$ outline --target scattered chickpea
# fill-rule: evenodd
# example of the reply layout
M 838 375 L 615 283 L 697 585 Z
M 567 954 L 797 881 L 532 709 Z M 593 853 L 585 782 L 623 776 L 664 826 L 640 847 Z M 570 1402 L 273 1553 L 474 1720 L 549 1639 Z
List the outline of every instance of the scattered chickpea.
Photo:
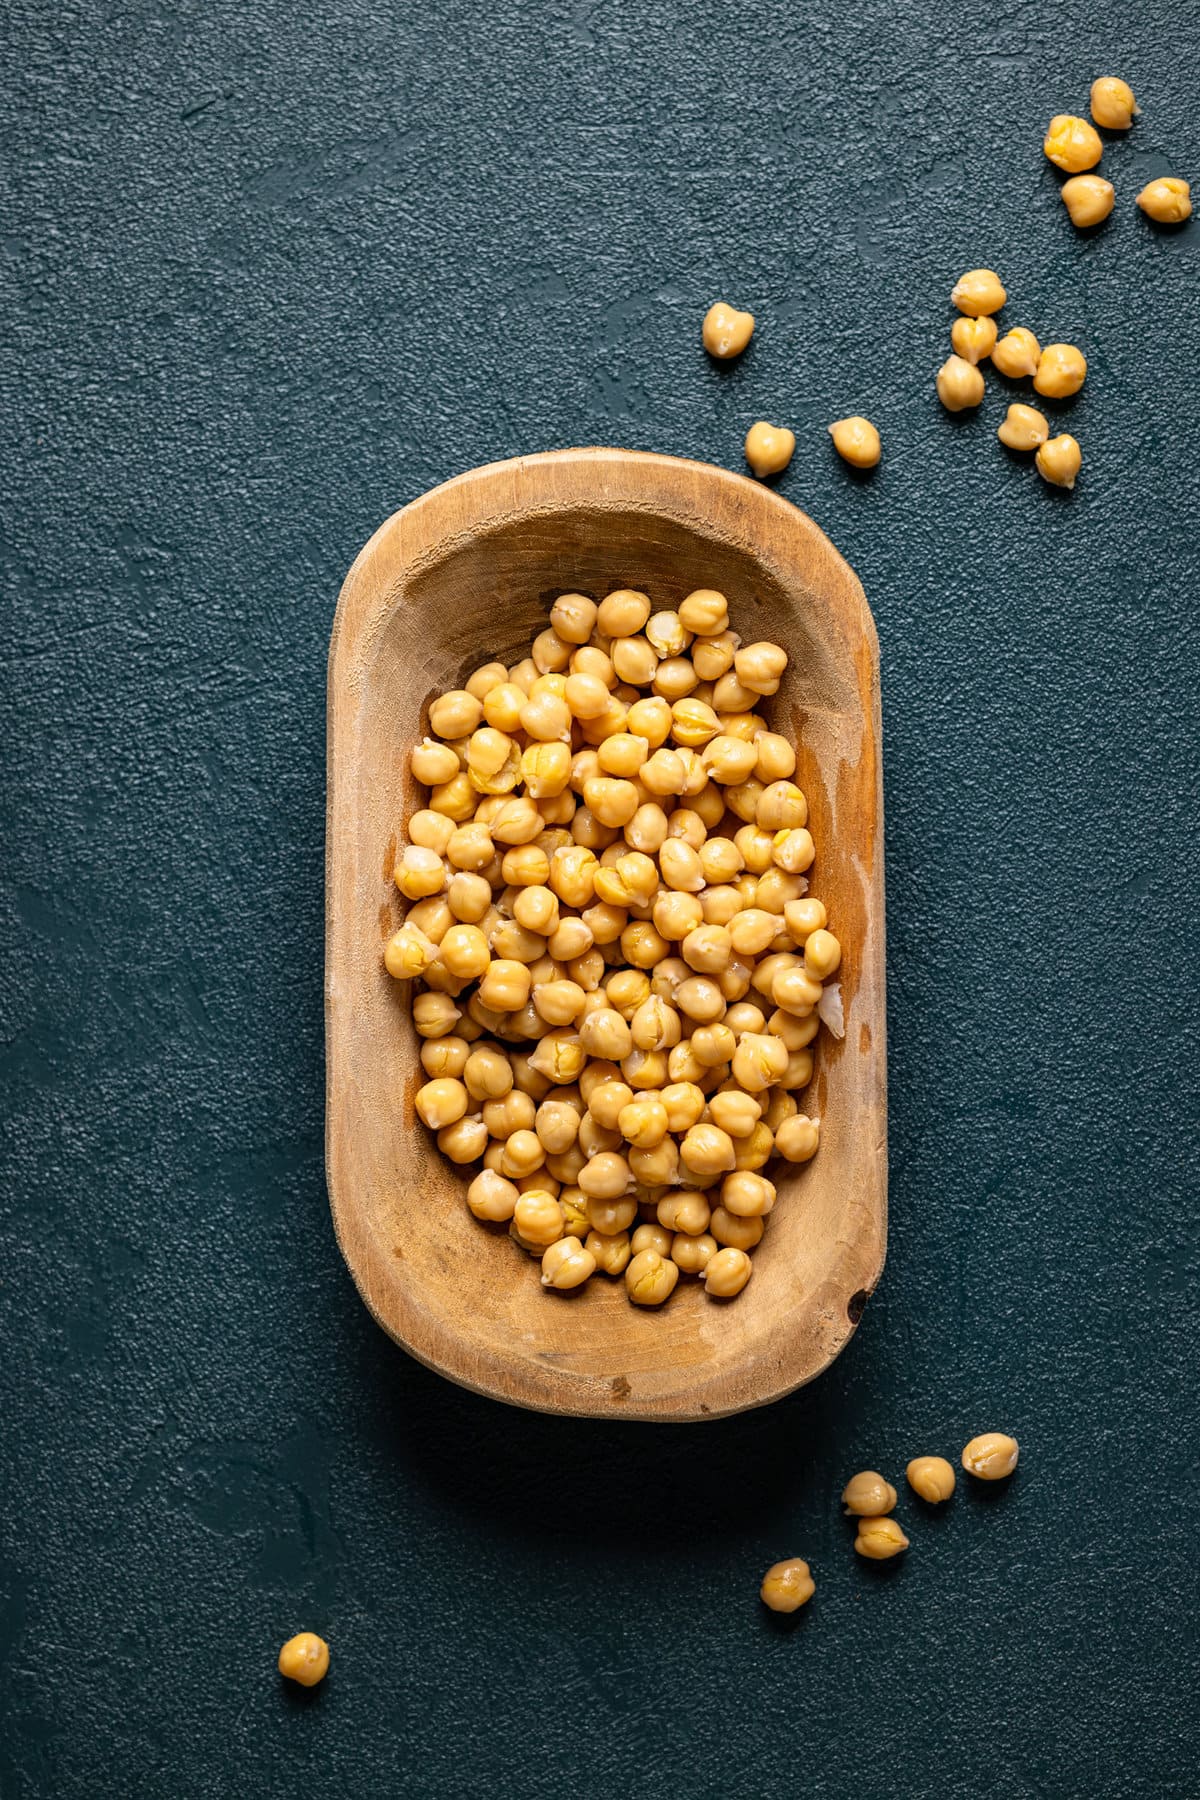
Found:
M 1060 194 L 1073 224 L 1080 229 L 1087 229 L 1102 223 L 1112 213 L 1115 202 L 1115 191 L 1112 184 L 1096 174 L 1082 174 L 1071 178 L 1063 184 Z
M 931 1504 L 942 1504 L 951 1497 L 956 1485 L 955 1471 L 949 1461 L 939 1456 L 923 1455 L 910 1461 L 906 1468 L 906 1480 L 920 1498 Z
M 853 415 L 836 422 L 828 427 L 836 452 L 851 466 L 861 469 L 868 469 L 877 465 L 881 457 L 881 443 L 878 429 L 863 416 Z
M 898 1523 L 890 1517 L 874 1516 L 860 1518 L 854 1543 L 854 1550 L 860 1555 L 870 1560 L 887 1560 L 909 1548 L 909 1541 Z
M 972 1439 L 964 1448 L 961 1459 L 964 1470 L 982 1480 L 993 1481 L 1008 1478 L 1016 1469 L 1019 1457 L 1019 1444 L 1010 1436 L 995 1432 L 983 1434 Z
M 797 1558 L 775 1563 L 766 1573 L 761 1584 L 760 1595 L 763 1602 L 771 1611 L 788 1614 L 793 1613 L 812 1599 L 815 1588 L 808 1563 L 802 1559 Z
M 1060 399 L 1072 396 L 1083 387 L 1087 371 L 1086 359 L 1076 346 L 1064 343 L 1055 343 L 1046 346 L 1042 351 L 1034 377 L 1033 385 L 1037 392 L 1047 397 Z
M 1101 159 L 1103 144 L 1093 126 L 1085 119 L 1073 115 L 1059 114 L 1051 119 L 1043 144 L 1045 156 L 1058 168 L 1070 174 L 1076 174 L 1093 168 Z
M 752 313 L 735 309 L 724 302 L 716 302 L 704 317 L 702 333 L 704 348 L 714 357 L 722 360 L 734 358 L 742 354 L 750 342 L 755 327 L 755 319 Z
M 745 440 L 745 456 L 755 476 L 760 479 L 782 471 L 791 460 L 795 447 L 795 434 L 787 427 L 777 427 L 760 420 L 750 427 Z
M 1173 225 L 1183 223 L 1191 216 L 1192 208 L 1189 183 L 1185 179 L 1174 177 L 1162 177 L 1149 182 L 1136 197 L 1136 203 L 1145 214 L 1157 223 Z
M 1099 77 L 1092 83 L 1090 91 L 1090 109 L 1092 117 L 1098 125 L 1111 130 L 1129 130 L 1133 118 L 1140 113 L 1132 89 L 1125 81 L 1116 77 Z
M 989 269 L 977 269 L 968 272 L 959 279 L 952 291 L 951 298 L 954 305 L 961 313 L 973 317 L 988 316 L 1000 310 L 1006 302 L 1007 294 L 996 272 Z
M 330 1653 L 328 1643 L 315 1633 L 305 1631 L 294 1635 L 280 1649 L 277 1666 L 281 1675 L 305 1687 L 317 1686 L 325 1677 L 330 1665 Z
M 1007 447 L 1020 451 L 1035 450 L 1046 442 L 1049 436 L 1049 425 L 1044 415 L 1034 407 L 1019 403 L 1009 405 L 1005 419 L 997 429 L 997 436 Z
M 984 379 L 978 368 L 960 356 L 952 354 L 939 369 L 936 379 L 938 397 L 947 410 L 955 413 L 981 405 L 985 390 Z
M 858 1473 L 848 1482 L 842 1494 L 842 1500 L 847 1514 L 862 1517 L 878 1517 L 891 1512 L 897 1503 L 897 1491 L 878 1471 L 866 1470 Z
M 993 350 L 991 359 L 994 367 L 1007 378 L 1016 380 L 1035 374 L 1042 353 L 1040 344 L 1032 331 L 1023 327 L 1013 327 L 999 340 Z
M 997 340 L 997 327 L 993 318 L 987 314 L 977 317 L 962 315 L 954 321 L 951 331 L 952 348 L 963 359 L 975 365 L 990 356 Z
M 1037 451 L 1035 461 L 1037 470 L 1049 484 L 1069 489 L 1073 488 L 1081 467 L 1082 455 L 1077 439 L 1064 432 L 1042 444 Z

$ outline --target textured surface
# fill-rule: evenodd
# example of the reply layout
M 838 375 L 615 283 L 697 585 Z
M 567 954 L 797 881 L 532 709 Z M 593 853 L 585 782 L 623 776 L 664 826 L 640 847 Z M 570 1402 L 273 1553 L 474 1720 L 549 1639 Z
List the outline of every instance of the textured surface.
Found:
M 1196 1233 L 1197 271 L 1200 230 L 1156 233 L 1129 206 L 1149 174 L 1199 171 L 1196 17 L 1184 0 L 1110 6 L 1097 27 L 1059 0 L 959 21 L 928 0 L 853 8 L 581 0 L 435 0 L 423 10 L 337 0 L 303 14 L 277 0 L 24 1 L 4 14 L 0 528 L 5 606 L 5 1151 L 0 1254 L 0 1794 L 25 1795 L 683 1795 L 1194 1795 Z M 825 527 L 862 576 L 883 640 L 889 865 L 892 1213 L 889 1268 L 856 1338 L 825 1381 L 769 1412 L 699 1429 L 591 1427 L 497 1410 L 413 1366 L 369 1323 L 334 1250 L 321 1172 L 321 963 L 324 656 L 336 589 L 357 548 L 388 512 L 444 475 L 522 450 L 605 440 L 737 464 L 745 424 L 763 414 L 795 426 L 800 449 L 781 486 Z M 931 398 L 954 275 L 981 261 L 1005 272 L 1012 320 L 1085 345 L 1093 376 L 1070 415 L 1088 460 L 1077 494 L 1060 499 L 995 445 L 996 391 L 979 418 L 949 421 Z M 1009 1427 L 1025 1445 L 1015 1484 L 914 1525 L 908 1562 L 883 1573 L 855 1564 L 833 1498 L 847 1473 Z M 1038 149 L 1043 122 L 1107 68 L 1132 78 L 1146 115 L 1105 158 L 1121 203 L 1092 240 L 1071 232 Z M 698 317 L 717 292 L 759 313 L 760 333 L 740 366 L 710 369 L 697 345 Z M 794 1551 L 813 1561 L 818 1599 L 790 1632 L 758 1612 L 761 1568 Z M 311 1700 L 277 1690 L 275 1645 L 310 1623 L 333 1640 L 334 1673 Z M 884 430 L 886 465 L 865 483 L 836 465 L 823 425 L 861 408 Z

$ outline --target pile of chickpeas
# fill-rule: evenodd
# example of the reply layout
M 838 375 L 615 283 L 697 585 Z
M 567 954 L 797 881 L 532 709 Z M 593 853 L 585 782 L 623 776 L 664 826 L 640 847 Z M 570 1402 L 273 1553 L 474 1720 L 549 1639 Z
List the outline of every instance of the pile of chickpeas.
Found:
M 542 1285 L 557 1292 L 580 1289 L 595 1272 L 623 1278 L 631 1302 L 652 1307 L 668 1299 L 681 1274 L 700 1278 L 711 1297 L 728 1300 L 744 1289 L 778 1190 L 766 1171 L 772 1157 L 797 1165 L 815 1156 L 821 1128 L 796 1100 L 813 1078 L 815 1040 L 823 1020 L 841 1036 L 840 946 L 807 882 L 816 853 L 792 743 L 769 727 L 761 708 L 780 685 L 788 654 L 774 642 L 741 643 L 721 592 L 697 589 L 672 610 L 654 611 L 646 593 L 619 589 L 597 603 L 580 593 L 561 594 L 525 660 L 489 663 L 428 706 L 429 734 L 411 750 L 412 775 L 430 790 L 395 861 L 395 885 L 411 906 L 383 957 L 389 974 L 418 984 L 412 1007 L 425 1077 L 415 1109 L 452 1163 L 483 1165 L 465 1190 L 469 1209 L 540 1260 Z
M 911 1542 L 899 1523 L 891 1517 L 898 1500 L 896 1487 L 875 1470 L 862 1470 L 848 1481 L 841 1496 L 846 1515 L 854 1520 L 856 1533 L 853 1546 L 857 1554 L 871 1561 L 888 1561 L 905 1551 Z M 961 1453 L 962 1468 L 977 1480 L 991 1482 L 1007 1479 L 1017 1468 L 1020 1448 L 1015 1438 L 1003 1433 L 987 1432 L 971 1439 Z M 808 1563 L 797 1557 L 774 1564 L 764 1575 L 759 1596 L 771 1611 L 793 1613 L 811 1599 L 816 1589 Z M 953 1465 L 943 1456 L 923 1454 L 908 1462 L 905 1476 L 912 1491 L 929 1506 L 942 1505 L 951 1498 L 957 1485 Z

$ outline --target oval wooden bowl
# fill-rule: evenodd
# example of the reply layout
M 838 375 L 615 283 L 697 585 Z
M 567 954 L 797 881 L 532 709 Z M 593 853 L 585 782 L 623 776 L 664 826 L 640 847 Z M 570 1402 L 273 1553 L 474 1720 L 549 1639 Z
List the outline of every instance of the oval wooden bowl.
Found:
M 412 1355 L 465 1387 L 520 1406 L 571 1415 L 689 1422 L 770 1403 L 818 1375 L 846 1344 L 883 1267 L 886 1237 L 884 902 L 878 645 L 860 582 L 812 521 L 765 487 L 719 468 L 643 453 L 584 448 L 537 455 L 474 470 L 430 492 L 386 521 L 357 558 L 340 593 L 329 658 L 327 897 L 327 1170 L 334 1224 L 341 1249 L 372 1316 Z M 598 1277 L 575 1295 L 546 1293 L 530 1257 L 470 1216 L 462 1192 L 472 1173 L 449 1166 L 413 1113 L 419 1068 L 409 989 L 386 976 L 380 951 L 403 914 L 390 874 L 401 824 L 420 801 L 406 765 L 430 699 L 487 659 L 519 660 L 560 591 L 600 594 L 625 585 L 648 591 L 657 606 L 673 605 L 699 585 L 723 590 L 741 636 L 778 639 L 792 660 L 768 716 L 795 741 L 818 852 L 814 883 L 844 944 L 845 1040 L 820 1033 L 816 1076 L 801 1105 L 822 1117 L 821 1151 L 807 1166 L 780 1165 L 779 1198 L 744 1295 L 722 1305 L 685 1277 L 662 1310 L 633 1308 L 621 1283 Z

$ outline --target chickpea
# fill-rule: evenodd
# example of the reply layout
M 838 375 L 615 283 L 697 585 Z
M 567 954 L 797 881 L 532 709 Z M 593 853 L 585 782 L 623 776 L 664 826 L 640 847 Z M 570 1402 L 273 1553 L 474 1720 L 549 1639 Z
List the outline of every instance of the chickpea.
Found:
M 586 1196 L 587 1213 L 590 1227 L 605 1236 L 614 1236 L 629 1229 L 637 1214 L 637 1202 L 626 1195 L 616 1197 Z
M 909 1484 L 921 1499 L 931 1504 L 942 1504 L 952 1496 L 956 1483 L 955 1471 L 949 1461 L 939 1456 L 923 1455 L 907 1463 L 906 1476 Z
M 732 1031 L 722 1021 L 713 1024 L 700 1026 L 695 1029 L 689 1041 L 692 1056 L 705 1072 L 721 1068 L 731 1060 L 737 1042 Z
M 725 596 L 716 590 L 698 589 L 691 591 L 678 608 L 678 615 L 683 628 L 698 637 L 715 638 L 728 629 L 728 603 Z
M 622 1108 L 618 1116 L 618 1128 L 626 1141 L 638 1148 L 651 1149 L 661 1143 L 668 1130 L 667 1112 L 660 1101 L 648 1095 L 643 1095 Z
M 564 1221 L 560 1202 L 544 1188 L 533 1188 L 519 1194 L 514 1206 L 513 1223 L 526 1243 L 543 1251 L 562 1238 Z
M 581 1113 L 565 1100 L 549 1097 L 538 1106 L 535 1117 L 534 1128 L 539 1139 L 548 1155 L 564 1154 L 578 1139 Z
M 605 1150 L 591 1156 L 580 1172 L 578 1183 L 589 1200 L 614 1200 L 625 1194 L 631 1183 L 630 1169 L 625 1157 L 615 1151 Z M 593 1223 L 597 1229 L 606 1229 L 593 1217 Z M 581 1141 L 585 1121 L 581 1125 Z
M 424 785 L 432 787 L 450 780 L 458 773 L 460 767 L 457 755 L 449 746 L 426 737 L 410 753 L 410 766 L 413 777 Z
M 671 1084 L 695 1085 L 703 1092 L 708 1091 L 704 1085 L 711 1080 L 712 1071 L 699 1061 L 695 1055 L 690 1039 L 676 1046 L 670 1051 L 668 1061 L 668 1072 Z
M 315 1686 L 325 1678 L 330 1664 L 329 1646 L 323 1638 L 311 1632 L 301 1632 L 289 1639 L 280 1649 L 277 1666 L 282 1676 L 307 1688 Z
M 735 1168 L 735 1155 L 733 1141 L 726 1132 L 712 1124 L 699 1123 L 688 1129 L 680 1146 L 681 1157 L 688 1167 L 698 1175 L 715 1175 Z
M 812 1159 L 819 1146 L 819 1122 L 797 1112 L 781 1121 L 774 1129 L 774 1148 L 785 1160 L 794 1163 L 802 1163 Z
M 560 979 L 534 985 L 532 993 L 533 1004 L 541 1018 L 549 1025 L 559 1027 L 574 1024 L 582 1011 L 586 997 L 584 989 L 572 980 Z
M 704 923 L 728 928 L 734 918 L 739 915 L 743 907 L 742 895 L 737 886 L 729 883 L 705 887 L 700 896 L 700 904 Z M 705 851 L 700 852 L 702 863 L 706 862 Z M 729 840 L 714 840 L 722 843 Z
M 678 1269 L 670 1259 L 655 1249 L 642 1249 L 634 1255 L 625 1270 L 624 1276 L 628 1295 L 633 1304 L 651 1306 L 662 1304 L 670 1295 L 678 1281 Z
M 766 641 L 753 643 L 738 650 L 735 655 L 734 664 L 736 677 L 742 688 L 752 694 L 770 696 L 777 692 L 788 661 L 787 651 L 775 644 Z
M 505 800 L 490 825 L 491 835 L 497 842 L 508 845 L 520 845 L 533 842 L 544 830 L 544 821 L 539 811 L 527 797 Z
M 648 1149 L 630 1147 L 627 1158 L 634 1178 L 642 1187 L 658 1189 L 674 1184 L 679 1178 L 679 1154 L 674 1139 L 667 1135 L 658 1146 Z
M 842 961 L 842 947 L 836 936 L 827 930 L 820 929 L 809 935 L 805 943 L 804 956 L 805 969 L 815 981 L 823 982 L 836 972 Z
M 747 311 L 740 311 L 723 302 L 715 302 L 703 318 L 702 339 L 705 350 L 712 356 L 721 360 L 731 359 L 743 354 L 751 339 L 755 324 L 754 315 Z
M 719 987 L 710 977 L 693 975 L 680 982 L 676 995 L 675 1004 L 682 1013 L 699 1024 L 712 1023 L 719 1019 L 724 1012 L 726 1003 Z
M 579 646 L 587 643 L 596 624 L 597 610 L 595 603 L 583 594 L 569 593 L 557 598 L 551 608 L 550 617 L 552 625 L 558 637 L 568 643 Z
M 936 380 L 938 397 L 947 411 L 956 412 L 976 407 L 982 402 L 985 390 L 984 381 L 979 369 L 958 355 L 951 355 L 939 369 Z
M 1000 310 L 1008 297 L 998 275 L 993 270 L 982 268 L 969 271 L 959 279 L 952 291 L 951 300 L 960 313 L 973 317 L 988 316 Z
M 466 690 L 482 703 L 490 691 L 507 680 L 508 672 L 505 664 L 494 661 L 483 665 L 475 671 L 465 684 Z
M 667 1056 L 663 1051 L 648 1051 L 635 1048 L 621 1061 L 620 1068 L 625 1079 L 635 1090 L 644 1091 L 648 1090 L 659 1091 L 666 1082 L 669 1070 Z
M 1081 467 L 1082 457 L 1080 447 L 1076 439 L 1068 433 L 1062 433 L 1041 445 L 1036 452 L 1035 463 L 1038 471 L 1047 482 L 1053 485 L 1069 489 L 1073 488 Z
M 778 922 L 775 916 L 757 908 L 751 907 L 740 912 L 731 920 L 728 930 L 732 952 L 743 957 L 755 957 L 765 950 L 775 936 Z
M 1001 442 L 1011 449 L 1022 451 L 1035 450 L 1047 441 L 1049 434 L 1049 425 L 1044 415 L 1034 407 L 1022 404 L 1013 404 L 1008 407 L 1006 418 L 998 429 L 997 435 Z
M 557 1240 L 546 1249 L 542 1258 L 541 1285 L 557 1291 L 571 1291 L 586 1283 L 597 1267 L 595 1256 L 574 1236 L 567 1236 Z
M 385 948 L 384 961 L 387 973 L 397 980 L 409 979 L 426 974 L 438 958 L 439 948 L 419 928 L 407 923 L 390 938 Z
M 413 845 L 432 850 L 443 856 L 454 833 L 456 823 L 444 815 L 428 809 L 420 809 L 411 816 L 408 825 L 408 836 Z
M 706 1231 L 697 1235 L 690 1235 L 682 1232 L 678 1233 L 671 1239 L 670 1254 L 681 1274 L 700 1275 L 718 1248 L 715 1238 Z
M 739 1002 L 729 1007 L 724 1020 L 734 1034 L 735 1042 L 746 1032 L 762 1033 L 766 1028 L 766 1019 L 763 1010 L 752 1002 Z
M 680 838 L 667 838 L 659 853 L 659 866 L 664 884 L 671 890 L 696 894 L 705 886 L 703 867 L 698 852 Z
M 711 1215 L 709 1203 L 701 1192 L 692 1190 L 676 1190 L 662 1198 L 657 1204 L 657 1220 L 668 1232 L 694 1237 L 706 1233 Z
M 896 1489 L 874 1470 L 866 1470 L 858 1473 L 848 1482 L 842 1494 L 842 1499 L 847 1515 L 867 1517 L 877 1517 L 890 1513 L 897 1503 Z
M 1111 215 L 1115 202 L 1115 190 L 1110 182 L 1095 174 L 1076 175 L 1064 183 L 1060 191 L 1060 196 L 1066 206 L 1072 222 L 1078 229 L 1088 229 L 1101 223 Z
M 743 1249 L 726 1245 L 709 1259 L 700 1275 L 710 1296 L 721 1299 L 734 1297 L 742 1291 L 751 1277 L 753 1265 L 749 1256 Z
M 1075 115 L 1059 114 L 1051 119 L 1043 144 L 1044 152 L 1048 159 L 1060 169 L 1070 174 L 1076 174 L 1090 169 L 1101 160 L 1103 144 L 1093 126 L 1087 121 Z
M 652 997 L 649 977 L 641 969 L 625 968 L 616 971 L 605 983 L 605 994 L 608 1004 L 632 1025 L 637 1011 Z M 633 1035 L 634 1044 L 639 1044 L 636 1030 Z M 643 1048 L 654 1047 L 650 1045 L 638 1045 Z
M 704 746 L 702 759 L 710 780 L 726 785 L 735 785 L 747 780 L 753 773 L 758 763 L 758 751 L 755 744 L 729 734 L 719 733 Z
M 503 1097 L 513 1089 L 513 1073 L 508 1057 L 494 1045 L 484 1043 L 477 1046 L 467 1058 L 462 1077 L 468 1093 L 473 1100 L 484 1101 Z
M 787 1068 L 788 1052 L 781 1039 L 769 1034 L 746 1033 L 739 1041 L 731 1062 L 732 1076 L 744 1090 L 753 1094 L 762 1092 L 779 1080 Z
M 604 1274 L 615 1277 L 622 1274 L 629 1263 L 632 1253 L 628 1232 L 624 1230 L 611 1234 L 605 1234 L 595 1230 L 588 1230 L 583 1247 L 592 1255 L 596 1267 Z
M 894 1519 L 884 1516 L 860 1518 L 854 1543 L 854 1550 L 860 1555 L 870 1560 L 887 1560 L 909 1548 L 909 1541 L 900 1526 Z
M 670 610 L 665 610 L 653 614 L 644 628 L 646 638 L 652 645 L 659 658 L 678 656 L 686 649 L 690 641 L 690 635 L 682 625 L 677 612 Z
M 705 924 L 693 930 L 681 942 L 681 953 L 690 968 L 700 973 L 716 974 L 729 967 L 732 955 L 731 935 L 728 929 L 721 926 Z
M 952 348 L 960 357 L 976 366 L 991 354 L 997 340 L 997 326 L 991 316 L 971 317 L 961 314 L 953 323 L 951 333 Z
M 1093 118 L 1098 125 L 1111 130 L 1129 130 L 1133 117 L 1140 113 L 1132 89 L 1120 78 L 1108 76 L 1095 79 L 1090 88 L 1090 110 Z
M 737 633 L 727 625 L 719 630 L 710 632 L 700 638 L 692 645 L 692 662 L 699 680 L 706 682 L 714 682 L 733 668 L 733 660 L 741 641 Z
M 808 1563 L 802 1559 L 797 1558 L 776 1563 L 765 1574 L 760 1589 L 760 1596 L 765 1605 L 774 1612 L 790 1614 L 795 1612 L 812 1598 L 815 1588 Z
M 437 737 L 451 740 L 465 738 L 475 731 L 483 715 L 483 706 L 477 698 L 466 690 L 451 690 L 431 702 L 429 709 L 430 728 Z
M 700 749 L 719 733 L 719 720 L 713 708 L 696 697 L 679 699 L 672 706 L 673 720 L 671 734 L 676 743 L 690 749 Z M 707 770 L 703 777 L 707 781 Z
M 664 658 L 658 665 L 653 683 L 655 697 L 663 699 L 672 704 L 691 693 L 700 683 L 692 662 L 682 657 Z
M 483 717 L 489 725 L 508 734 L 514 733 L 520 727 L 520 716 L 527 699 L 525 692 L 516 682 L 510 679 L 491 689 L 483 701 Z
M 795 434 L 787 427 L 777 427 L 761 420 L 751 426 L 746 436 L 744 448 L 745 457 L 755 476 L 760 479 L 783 470 L 791 460 L 795 447 Z
M 482 1118 L 466 1117 L 436 1133 L 438 1148 L 449 1160 L 457 1164 L 463 1164 L 478 1160 L 487 1149 L 488 1133 Z
M 584 798 L 587 808 L 602 825 L 618 829 L 628 824 L 639 806 L 639 794 L 636 785 L 631 781 L 602 776 L 589 779 L 584 785 Z
M 812 864 L 816 855 L 814 839 L 805 827 L 782 829 L 773 834 L 771 857 L 777 868 L 788 874 L 803 874 Z
M 648 685 L 654 680 L 659 664 L 657 652 L 647 638 L 639 635 L 616 640 L 612 647 L 612 658 L 615 670 L 621 681 L 635 688 Z
M 630 780 L 637 776 L 649 753 L 648 747 L 644 740 L 629 732 L 619 732 L 604 740 L 597 751 L 599 767 L 606 774 Z
M 483 932 L 476 925 L 456 924 L 446 932 L 440 947 L 442 964 L 450 975 L 468 981 L 476 979 L 486 971 L 491 959 L 489 946 Z
M 432 850 L 413 845 L 404 846 L 395 863 L 394 878 L 396 886 L 407 899 L 414 900 L 439 894 L 446 884 L 446 870 L 441 856 Z
M 632 1049 L 632 1037 L 629 1024 L 615 1009 L 606 1006 L 586 1015 L 580 1026 L 579 1036 L 582 1047 L 588 1054 L 619 1062 Z
M 597 617 L 597 631 L 609 640 L 632 636 L 642 631 L 651 613 L 651 602 L 646 594 L 637 590 L 615 590 L 600 602 Z
M 982 1480 L 993 1481 L 1008 1478 L 1016 1469 L 1019 1457 L 1019 1445 L 1015 1439 L 1004 1434 L 991 1432 L 975 1437 L 964 1448 L 961 1459 L 964 1470 Z
M 505 1094 L 483 1102 L 482 1117 L 491 1137 L 505 1144 L 517 1133 L 531 1134 L 535 1118 L 535 1104 L 532 1097 L 514 1086 Z M 530 1160 L 529 1165 L 503 1169 L 504 1173 L 514 1177 L 527 1173 L 541 1164 Z M 527 1143 L 523 1146 L 518 1145 L 514 1153 L 520 1164 L 526 1158 L 533 1159 L 534 1147 Z
M 691 1082 L 682 1081 L 672 1083 L 661 1090 L 660 1099 L 667 1113 L 669 1130 L 673 1132 L 684 1132 L 699 1121 L 704 1111 L 705 1101 L 703 1093 L 699 1087 Z
M 702 903 L 691 894 L 680 891 L 665 890 L 660 892 L 654 900 L 652 917 L 655 927 L 663 938 L 676 942 L 683 939 L 703 922 Z
M 476 1218 L 486 1222 L 506 1223 L 512 1220 L 519 1195 L 517 1186 L 498 1172 L 485 1169 L 467 1186 L 466 1195 L 468 1207 Z
M 760 829 L 774 833 L 780 830 L 797 828 L 806 826 L 808 813 L 806 797 L 801 789 L 792 782 L 783 779 L 764 787 L 755 810 L 755 822 Z
M 549 886 L 563 904 L 578 909 L 585 908 L 593 897 L 595 875 L 599 866 L 598 860 L 592 850 L 578 843 L 555 851 L 550 860 Z
M 716 1242 L 723 1247 L 750 1251 L 760 1242 L 764 1232 L 764 1222 L 762 1216 L 746 1217 L 732 1214 L 724 1207 L 720 1205 L 713 1208 L 709 1229 Z
M 567 669 L 572 649 L 570 642 L 561 638 L 551 627 L 536 635 L 531 646 L 531 655 L 536 667 L 543 673 L 555 672 L 559 673 Z
M 568 1085 L 579 1078 L 586 1060 L 586 1052 L 578 1036 L 568 1029 L 554 1029 L 543 1036 L 529 1059 L 531 1067 L 555 1085 Z
M 1077 393 L 1083 385 L 1087 370 L 1086 358 L 1075 346 L 1068 344 L 1049 344 L 1042 352 L 1034 378 L 1033 386 L 1038 393 L 1054 398 L 1065 398 Z
M 449 1035 L 463 1016 L 450 997 L 441 993 L 427 992 L 416 995 L 413 1005 L 414 1026 L 419 1036 L 430 1038 L 437 1038 Z
M 725 1177 L 721 1189 L 721 1205 L 729 1213 L 737 1217 L 764 1217 L 773 1210 L 777 1196 L 777 1190 L 772 1182 L 749 1169 L 736 1169 Z
M 659 996 L 649 995 L 634 1011 L 630 1020 L 632 1038 L 635 1048 L 642 1051 L 656 1051 L 669 1050 L 679 1043 L 682 1033 L 681 1022 L 678 1012 Z
M 1136 196 L 1136 203 L 1145 214 L 1157 223 L 1173 225 L 1183 223 L 1191 216 L 1192 207 L 1189 182 L 1178 177 L 1162 177 L 1148 183 Z
M 422 1067 L 429 1078 L 446 1077 L 462 1078 L 470 1052 L 470 1046 L 460 1035 L 434 1039 L 429 1037 L 421 1043 L 419 1055 Z

